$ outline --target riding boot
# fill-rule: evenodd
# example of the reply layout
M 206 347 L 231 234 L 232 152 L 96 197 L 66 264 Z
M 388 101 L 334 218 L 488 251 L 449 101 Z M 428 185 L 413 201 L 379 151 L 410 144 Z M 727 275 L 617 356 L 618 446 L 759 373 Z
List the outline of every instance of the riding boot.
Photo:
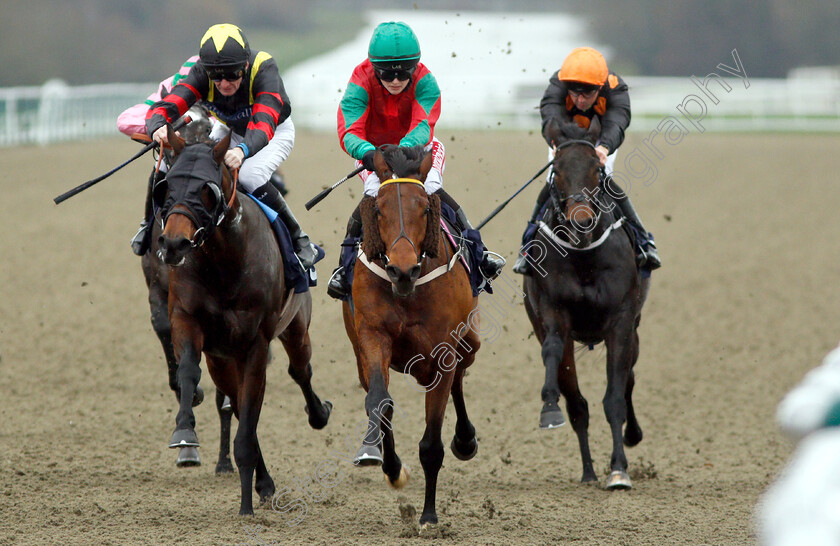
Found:
M 500 274 L 502 269 L 506 263 L 505 259 L 500 256 L 496 257 L 493 253 L 485 250 L 482 257 L 478 268 L 486 280 L 493 280 Z M 463 208 L 459 207 L 456 210 L 456 219 L 462 232 L 466 230 L 474 230 L 467 217 Z
M 538 196 L 532 213 L 522 237 L 522 245 L 523 247 L 531 241 L 536 233 L 536 224 L 539 214 L 549 197 L 550 193 L 550 188 L 549 184 L 545 184 Z M 524 275 L 529 275 L 533 272 L 531 265 L 525 254 L 520 251 L 512 270 L 516 273 Z
M 137 233 L 131 240 L 131 248 L 135 255 L 142 256 L 147 252 L 150 247 L 151 237 L 152 197 L 154 184 L 165 177 L 165 173 L 153 170 L 149 178 L 145 203 L 144 216 Z
M 327 290 L 328 295 L 336 299 L 343 300 L 347 299 L 351 292 L 351 287 L 348 282 L 348 276 L 343 264 L 349 264 L 353 258 L 352 254 L 356 251 L 356 244 L 361 236 L 362 232 L 362 225 L 358 206 L 348 221 L 345 237 L 343 242 L 339 261 L 339 265 L 334 271 L 328 283 Z
M 252 194 L 264 204 L 277 212 L 280 219 L 288 229 L 294 246 L 294 250 L 304 270 L 308 270 L 317 260 L 318 253 L 308 236 L 302 229 L 288 205 L 276 187 L 270 182 L 260 186 Z
M 617 204 L 621 213 L 625 219 L 632 227 L 637 234 L 637 251 L 636 262 L 638 267 L 652 271 L 661 267 L 661 261 L 651 233 L 643 225 L 628 196 L 621 190 L 616 188 L 615 184 L 611 184 L 608 193 Z M 611 183 L 612 179 L 606 175 L 602 175 L 604 185 Z

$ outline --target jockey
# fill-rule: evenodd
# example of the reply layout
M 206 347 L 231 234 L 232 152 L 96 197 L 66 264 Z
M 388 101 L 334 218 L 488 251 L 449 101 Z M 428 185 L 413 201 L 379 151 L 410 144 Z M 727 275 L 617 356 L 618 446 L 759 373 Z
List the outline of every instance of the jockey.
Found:
M 239 169 L 239 182 L 243 189 L 276 212 L 288 229 L 303 268 L 308 269 L 317 258 L 317 251 L 301 228 L 277 187 L 269 181 L 279 166 L 288 156 L 294 144 L 295 130 L 290 116 L 291 108 L 276 63 L 269 53 L 261 51 L 252 52 L 244 34 L 236 25 L 218 24 L 210 27 L 201 39 L 198 62 L 193 65 L 187 76 L 174 85 L 170 93 L 152 106 L 146 114 L 146 130 L 156 142 L 168 143 L 166 125 L 181 116 L 199 100 L 220 123 L 215 124 L 209 138 L 219 141 L 231 131 L 231 147 L 223 159 L 231 170 Z
M 661 264 L 652 235 L 646 230 L 627 196 L 622 189 L 612 182 L 612 173 L 618 147 L 623 143 L 625 129 L 629 126 L 631 114 L 628 86 L 618 75 L 609 71 L 604 57 L 597 50 L 587 47 L 573 49 L 564 61 L 560 69 L 552 75 L 540 103 L 543 135 L 550 147 L 549 137 L 545 135 L 545 128 L 550 120 L 555 119 L 562 125 L 570 119 L 580 127 L 588 128 L 593 117 L 598 116 L 601 126 L 600 136 L 595 149 L 601 162 L 602 190 L 609 184 L 608 193 L 616 203 L 621 213 L 638 234 L 636 259 L 639 267 L 651 270 L 659 268 Z M 523 238 L 523 247 L 534 238 L 538 216 L 550 194 L 549 190 L 553 177 L 553 165 L 545 186 L 540 193 Z M 527 275 L 532 271 L 531 265 L 524 255 L 520 254 L 513 268 L 514 272 Z
M 408 147 L 420 145 L 433 154 L 433 165 L 424 183 L 427 194 L 436 194 L 455 211 L 460 230 L 472 229 L 464 211 L 442 187 L 442 174 L 445 164 L 445 150 L 443 145 L 434 135 L 434 128 L 440 114 L 440 91 L 435 79 L 427 67 L 419 61 L 421 55 L 419 41 L 410 27 L 402 22 L 387 22 L 377 26 L 370 40 L 367 59 L 355 68 L 339 106 L 337 128 L 341 148 L 356 160 L 355 165 L 366 168 L 360 174 L 366 195 L 375 196 L 381 183 L 374 170 L 373 160 L 376 148 L 384 143 Z M 334 298 L 344 299 L 350 291 L 344 270 L 339 266 L 329 281 L 327 293 Z M 343 252 L 353 253 L 355 249 L 345 242 L 361 236 L 361 218 L 358 205 L 349 219 Z M 485 252 L 479 269 L 486 278 L 493 280 L 499 273 L 505 262 Z

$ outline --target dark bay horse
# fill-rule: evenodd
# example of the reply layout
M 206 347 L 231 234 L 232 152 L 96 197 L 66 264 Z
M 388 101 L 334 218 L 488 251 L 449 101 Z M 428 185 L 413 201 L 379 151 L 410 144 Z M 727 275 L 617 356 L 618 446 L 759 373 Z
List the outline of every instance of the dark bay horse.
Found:
M 556 149 L 553 165 L 555 172 L 549 205 L 534 242 L 542 247 L 540 263 L 535 265 L 535 273 L 524 279 L 525 307 L 541 346 L 546 379 L 542 391 L 543 406 L 540 422 L 541 428 L 553 428 L 565 422 L 558 404 L 560 393 L 564 396 L 572 426 L 578 438 L 583 466 L 582 482 L 596 481 L 588 441 L 589 410 L 587 402 L 579 390 L 574 356 L 574 342 L 589 344 L 605 342 L 607 357 L 607 386 L 603 404 L 613 439 L 613 447 L 606 487 L 612 489 L 631 488 L 623 445 L 634 446 L 642 440 L 642 431 L 637 421 L 632 402 L 634 379 L 633 367 L 639 355 L 639 339 L 637 330 L 649 280 L 641 278 L 636 266 L 632 241 L 610 212 L 614 206 L 599 187 L 599 161 L 594 146 L 601 127 L 595 119 L 587 131 L 577 139 L 567 139 L 558 123 L 551 123 L 545 128 Z
M 289 358 L 288 372 L 303 391 L 310 426 L 319 430 L 327 424 L 332 404 L 320 400 L 311 388 L 311 346 L 308 332 L 312 308 L 310 292 L 297 293 L 285 286 L 280 251 L 268 220 L 255 201 L 236 191 L 233 180 L 222 160 L 229 145 L 229 136 L 216 145 L 201 143 L 188 146 L 170 128 L 168 135 L 175 157 L 166 179 L 155 186 L 155 202 L 160 206 L 162 229 L 157 224 L 153 236 L 153 249 L 144 259 L 158 294 L 151 296 L 154 327 L 169 335 L 176 368 L 169 371 L 181 403 L 169 447 L 199 447 L 192 405 L 201 373 L 199 362 L 203 352 L 209 373 L 218 389 L 217 398 L 227 394 L 239 423 L 234 442 L 234 456 L 241 478 L 240 514 L 253 514 L 252 485 L 263 503 L 273 495 L 276 489 L 262 457 L 256 431 L 264 395 L 271 340 L 278 336 Z
M 426 428 L 419 445 L 419 455 L 426 479 L 424 508 L 420 520 L 421 528 L 438 522 L 435 501 L 437 478 L 445 454 L 441 437 L 444 414 L 450 392 L 457 416 L 455 434 L 450 447 L 457 458 L 468 461 L 478 452 L 475 430 L 467 415 L 463 393 L 463 374 L 473 362 L 481 341 L 477 333 L 478 316 L 477 297 L 473 297 L 466 269 L 458 263 L 453 247 L 441 236 L 439 196 L 426 194 L 423 182 L 432 165 L 432 156 L 423 152 L 422 148 L 401 148 L 385 145 L 375 153 L 376 174 L 383 182 L 376 198 L 366 196 L 361 203 L 364 239 L 352 286 L 352 304 L 345 301 L 343 309 L 345 327 L 354 349 L 360 382 L 366 391 L 365 408 L 369 418 L 367 434 L 357 461 L 376 459 L 381 445 L 382 469 L 391 487 L 400 488 L 408 482 L 408 474 L 395 450 L 392 422 L 395 404 L 388 391 L 390 370 L 412 375 L 425 391 Z

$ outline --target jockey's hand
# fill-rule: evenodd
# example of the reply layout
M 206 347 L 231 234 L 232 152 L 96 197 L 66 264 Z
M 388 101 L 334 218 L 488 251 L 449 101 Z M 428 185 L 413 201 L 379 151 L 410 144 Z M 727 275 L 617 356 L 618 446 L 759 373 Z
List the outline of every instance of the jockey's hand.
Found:
M 371 171 L 371 172 L 375 171 L 374 161 L 375 151 L 371 150 L 364 154 L 361 160 L 362 164 L 366 170 Z
M 224 160 L 225 166 L 226 164 L 229 169 L 234 170 L 239 169 L 244 159 L 244 151 L 239 146 L 234 148 L 230 149 L 225 153 Z
M 595 149 L 600 161 L 601 165 L 605 166 L 607 158 L 609 154 L 609 150 L 603 145 L 598 145 Z
M 168 145 L 168 136 L 167 127 L 168 126 L 164 125 L 160 127 L 153 133 L 152 138 L 154 141 L 162 145 Z

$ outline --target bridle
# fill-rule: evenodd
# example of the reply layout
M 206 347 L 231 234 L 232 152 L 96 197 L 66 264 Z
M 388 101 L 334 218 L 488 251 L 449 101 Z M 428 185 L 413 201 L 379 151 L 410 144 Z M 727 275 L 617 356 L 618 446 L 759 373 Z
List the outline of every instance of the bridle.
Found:
M 189 172 L 180 172 L 175 163 L 166 177 L 155 186 L 156 200 L 161 212 L 159 216 L 162 232 L 170 216 L 177 214 L 185 216 L 197 227 L 189 241 L 192 249 L 203 245 L 218 225 L 223 222 L 231 208 L 236 194 L 238 171 L 232 171 L 232 189 L 229 201 L 224 199 L 222 184 L 224 164 L 209 159 L 209 163 L 200 157 L 201 162 L 195 160 Z M 210 189 L 214 197 L 214 205 L 211 211 L 201 200 L 201 194 L 205 186 Z M 158 186 L 164 184 L 167 191 L 164 201 Z M 177 181 L 174 192 L 169 180 Z
M 595 201 L 599 202 L 596 191 L 594 195 L 588 195 L 583 192 L 566 195 L 554 182 L 555 171 L 552 171 L 552 177 L 549 190 L 553 205 L 555 215 L 558 221 L 564 224 L 571 223 L 571 220 L 566 216 L 563 204 L 570 200 L 576 203 L 585 203 L 589 201 Z M 564 148 L 574 145 L 585 145 L 595 150 L 595 145 L 588 140 L 572 139 L 564 142 L 556 147 L 555 154 Z M 600 213 L 596 213 L 596 222 L 600 217 Z
M 404 178 L 395 178 L 383 182 L 380 186 L 380 191 L 383 186 L 391 184 L 396 184 L 399 216 L 399 222 L 400 232 L 391 244 L 387 251 L 382 254 L 381 256 L 386 266 L 390 261 L 387 254 L 400 240 L 405 239 L 411 246 L 417 258 L 417 265 L 421 264 L 426 257 L 425 251 L 419 252 L 416 245 L 406 233 L 401 200 L 400 184 L 406 183 L 417 184 L 424 188 L 424 183 L 416 179 Z

